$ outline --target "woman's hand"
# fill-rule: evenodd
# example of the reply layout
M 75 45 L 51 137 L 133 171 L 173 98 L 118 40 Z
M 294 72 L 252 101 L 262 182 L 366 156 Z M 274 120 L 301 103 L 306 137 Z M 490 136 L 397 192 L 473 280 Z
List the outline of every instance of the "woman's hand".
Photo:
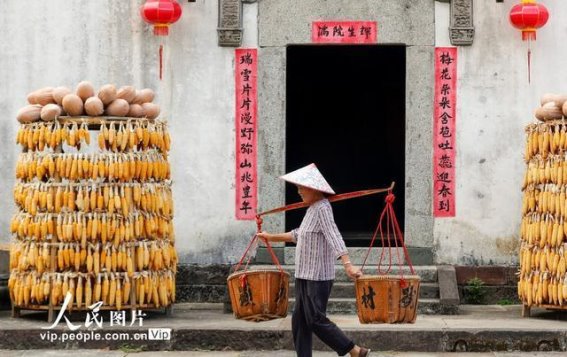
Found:
M 273 239 L 273 235 L 267 232 L 263 231 L 259 233 L 257 233 L 258 238 L 259 238 L 265 243 L 272 240 Z
M 357 278 L 362 276 L 362 272 L 361 272 L 360 268 L 356 267 L 349 263 L 350 264 L 346 264 L 345 269 L 347 275 L 350 279 L 355 280 Z

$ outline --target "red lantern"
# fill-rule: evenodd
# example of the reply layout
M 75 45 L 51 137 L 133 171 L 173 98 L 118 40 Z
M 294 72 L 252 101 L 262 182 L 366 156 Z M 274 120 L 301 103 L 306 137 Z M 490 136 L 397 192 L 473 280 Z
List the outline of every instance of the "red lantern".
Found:
M 181 17 L 182 9 L 176 0 L 147 0 L 145 4 L 141 7 L 140 12 L 143 19 L 154 26 L 154 35 L 159 36 L 167 36 L 169 32 L 169 25 L 175 23 Z
M 536 30 L 546 24 L 549 17 L 549 13 L 544 5 L 536 3 L 536 0 L 522 0 L 520 4 L 513 6 L 509 16 L 511 24 L 522 31 L 522 41 L 528 41 L 528 83 L 531 79 L 531 57 L 530 40 L 536 40 Z
M 536 40 L 536 30 L 546 24 L 549 17 L 548 11 L 544 5 L 536 3 L 535 0 L 522 0 L 522 3 L 513 6 L 510 12 L 510 21 L 512 25 L 522 31 L 522 38 L 524 41 L 529 40 Z
M 147 0 L 145 4 L 140 9 L 140 13 L 143 19 L 154 26 L 154 35 L 159 36 L 168 36 L 169 32 L 169 25 L 175 23 L 182 16 L 182 8 L 176 0 Z M 163 50 L 164 46 L 162 42 L 159 48 L 159 78 L 162 79 L 163 75 Z

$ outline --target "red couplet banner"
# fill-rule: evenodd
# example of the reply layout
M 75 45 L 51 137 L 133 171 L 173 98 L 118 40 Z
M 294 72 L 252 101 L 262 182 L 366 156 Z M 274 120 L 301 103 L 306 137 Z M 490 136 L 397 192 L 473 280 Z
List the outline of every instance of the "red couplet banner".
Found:
M 370 43 L 375 44 L 377 41 L 377 23 L 374 21 L 316 21 L 312 23 L 312 43 L 352 43 L 357 44 Z
M 257 49 L 235 49 L 235 99 L 236 167 L 236 204 L 235 211 L 237 220 L 254 220 L 257 212 Z
M 434 187 L 433 198 L 434 217 L 455 217 L 455 174 L 456 152 L 456 109 L 457 49 L 453 47 L 440 47 L 435 49 L 435 77 L 434 110 L 434 142 L 433 183 Z

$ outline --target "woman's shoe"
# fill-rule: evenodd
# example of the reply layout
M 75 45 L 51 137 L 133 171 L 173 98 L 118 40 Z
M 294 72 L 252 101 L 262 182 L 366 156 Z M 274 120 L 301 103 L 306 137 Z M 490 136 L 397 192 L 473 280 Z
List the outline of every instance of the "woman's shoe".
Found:
M 369 349 L 363 348 L 365 347 L 360 347 L 360 351 L 359 356 L 362 357 L 366 357 L 370 356 L 370 354 L 371 350 Z

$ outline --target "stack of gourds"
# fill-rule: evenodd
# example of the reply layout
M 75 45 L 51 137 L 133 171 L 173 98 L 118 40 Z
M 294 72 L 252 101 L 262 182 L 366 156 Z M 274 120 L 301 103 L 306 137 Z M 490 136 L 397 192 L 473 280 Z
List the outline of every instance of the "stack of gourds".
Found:
M 544 121 L 556 120 L 564 118 L 567 114 L 567 95 L 561 94 L 545 93 L 547 94 L 542 95 L 540 102 L 541 106 L 535 109 L 534 114 L 537 120 Z
M 107 309 L 168 307 L 175 299 L 175 279 L 177 256 L 174 246 L 173 209 L 170 175 L 167 153 L 170 148 L 170 137 L 165 123 L 149 116 L 117 118 L 110 105 L 121 99 L 111 95 L 114 99 L 106 98 L 106 90 L 117 95 L 115 90 L 103 87 L 95 97 L 85 92 L 85 110 L 90 98 L 99 98 L 105 107 L 104 112 L 113 117 L 98 117 L 96 124 L 82 117 L 60 116 L 61 113 L 81 115 L 85 112 L 71 112 L 65 104 L 68 93 L 62 97 L 62 105 L 53 118 L 44 119 L 40 112 L 39 117 L 32 120 L 19 120 L 21 124 L 16 140 L 24 149 L 17 162 L 16 172 L 17 182 L 14 188 L 14 200 L 18 210 L 11 222 L 11 232 L 15 239 L 10 252 L 11 273 L 9 287 L 13 305 L 22 309 L 43 309 L 60 307 L 68 293 L 71 298 L 66 305 L 70 309 L 85 309 L 100 300 Z M 51 100 L 46 99 L 48 91 L 40 91 L 34 95 L 42 98 L 43 108 L 50 104 L 57 105 L 60 93 L 51 89 Z M 134 105 L 144 108 L 143 104 L 154 104 L 150 101 L 129 104 L 127 99 L 134 101 L 140 93 L 134 90 L 132 98 L 123 99 L 131 112 Z M 97 148 L 90 144 L 93 126 L 98 129 Z M 83 81 L 77 88 L 77 94 L 86 88 Z M 118 96 L 125 94 L 119 90 Z
M 81 81 L 73 92 L 66 86 L 54 87 L 47 87 L 36 90 L 27 95 L 28 104 L 19 110 L 17 118 L 20 123 L 29 123 L 41 120 L 46 121 L 52 121 L 57 117 L 62 115 L 77 116 L 99 116 L 103 115 L 121 117 L 147 118 L 154 119 L 158 117 L 160 112 L 160 106 L 152 102 L 154 98 L 154 91 L 148 88 L 137 91 L 133 86 L 123 86 L 118 89 L 112 84 L 103 85 L 96 93 L 94 86 L 88 81 Z

